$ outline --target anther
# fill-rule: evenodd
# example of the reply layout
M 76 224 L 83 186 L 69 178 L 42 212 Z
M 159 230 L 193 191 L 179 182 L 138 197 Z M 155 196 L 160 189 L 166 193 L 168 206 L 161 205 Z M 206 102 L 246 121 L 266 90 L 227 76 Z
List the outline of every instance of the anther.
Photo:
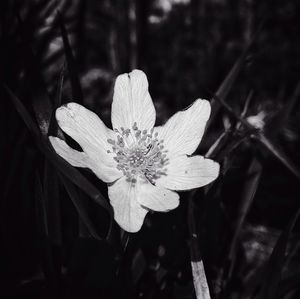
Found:
M 107 142 L 113 145 L 115 145 L 115 141 L 111 139 L 107 139 Z
M 137 123 L 138 122 L 134 122 L 132 129 L 134 130 L 138 130 Z

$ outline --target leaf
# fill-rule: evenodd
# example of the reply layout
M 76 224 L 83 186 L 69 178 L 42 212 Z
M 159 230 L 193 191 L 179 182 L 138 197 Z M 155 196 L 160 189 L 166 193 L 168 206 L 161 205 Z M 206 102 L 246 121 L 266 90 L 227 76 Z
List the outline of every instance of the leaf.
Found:
M 242 69 L 246 58 L 249 53 L 249 51 L 260 31 L 262 27 L 263 23 L 262 21 L 258 29 L 244 49 L 240 56 L 236 61 L 230 70 L 225 78 L 220 85 L 215 93 L 215 97 L 212 98 L 211 103 L 212 109 L 212 113 L 210 118 L 207 124 L 207 127 L 212 123 L 216 116 L 219 110 L 220 106 L 216 100 L 216 98 L 218 98 L 224 101 L 226 98 L 236 80 Z
M 63 41 L 65 54 L 67 63 L 68 70 L 70 78 L 72 90 L 72 95 L 73 99 L 80 103 L 83 101 L 83 94 L 78 74 L 78 71 L 74 56 L 72 52 L 72 51 L 68 37 L 67 31 L 64 23 L 63 18 L 60 12 L 58 12 L 58 19 L 61 33 Z
M 60 178 L 66 190 L 76 209 L 81 219 L 88 230 L 88 231 L 92 237 L 98 240 L 102 240 L 103 239 L 99 236 L 86 211 L 86 209 L 82 202 L 82 200 L 79 195 L 80 195 L 73 185 L 73 184 L 62 175 L 60 175 Z
M 54 107 L 51 118 L 48 132 L 48 136 L 57 136 L 57 135 L 62 139 L 64 139 L 64 136 L 59 127 L 57 122 L 55 120 L 54 122 L 55 116 L 55 112 L 57 108 L 61 106 L 62 102 L 62 97 L 63 87 L 65 76 L 65 69 L 66 65 L 65 62 L 64 62 L 61 70 L 59 80 L 57 86 L 56 94 L 54 102 Z
M 53 109 L 49 94 L 45 82 L 37 64 L 36 63 L 37 60 L 30 46 L 25 46 L 28 45 L 27 40 L 27 27 L 19 15 L 17 15 L 18 23 L 19 21 L 20 34 L 19 34 L 24 46 L 22 50 L 24 57 L 23 61 L 25 66 L 25 72 L 28 73 L 24 75 L 25 80 L 24 81 L 25 88 L 35 113 L 35 116 L 38 122 L 41 131 L 44 136 L 47 136 L 51 117 Z
M 61 106 L 62 102 L 62 95 L 63 87 L 65 76 L 66 67 L 66 63 L 65 60 L 61 69 L 59 80 L 57 85 L 56 94 L 54 105 L 54 110 Z
M 291 233 L 299 216 L 300 212 L 300 207 L 295 214 L 291 219 L 287 227 L 281 234 L 273 250 L 268 262 L 267 267 L 266 275 L 264 277 L 264 282 L 260 294 L 259 299 L 274 299 L 278 291 L 279 283 L 281 279 L 282 270 L 285 262 L 287 245 L 288 245 L 288 241 Z
M 48 160 L 60 171 L 71 181 L 76 185 L 88 195 L 97 203 L 108 211 L 111 216 L 112 213 L 112 209 L 103 196 L 92 183 L 87 180 L 77 169 L 73 167 L 58 155 L 50 147 L 49 141 L 42 137 L 36 125 L 26 109 L 22 103 L 12 92 L 5 84 L 3 86 L 10 98 L 16 109 L 28 128 L 32 133 L 35 140 L 36 144 L 40 151 L 42 151 Z

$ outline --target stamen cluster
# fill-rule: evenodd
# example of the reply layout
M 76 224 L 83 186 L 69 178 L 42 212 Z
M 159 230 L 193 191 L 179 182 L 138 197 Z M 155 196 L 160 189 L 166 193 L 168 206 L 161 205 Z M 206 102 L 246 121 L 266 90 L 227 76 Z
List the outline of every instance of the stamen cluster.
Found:
M 117 140 L 109 139 L 107 141 L 112 147 L 112 151 L 108 150 L 107 152 L 115 155 L 114 159 L 117 163 L 117 168 L 127 177 L 127 181 L 135 184 L 138 176 L 146 181 L 149 181 L 153 184 L 157 178 L 166 174 L 167 169 L 164 167 L 168 164 L 168 160 L 163 144 L 163 140 L 158 140 L 158 132 L 154 133 L 154 129 L 141 131 L 137 126 L 136 121 L 130 129 L 121 127 L 120 130 L 114 129 L 117 134 Z

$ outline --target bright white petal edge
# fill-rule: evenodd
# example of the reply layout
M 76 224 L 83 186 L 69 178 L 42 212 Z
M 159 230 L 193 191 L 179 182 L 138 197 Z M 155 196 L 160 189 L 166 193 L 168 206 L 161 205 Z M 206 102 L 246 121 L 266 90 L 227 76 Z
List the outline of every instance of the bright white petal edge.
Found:
M 216 162 L 198 155 L 190 157 L 183 155 L 170 159 L 170 163 L 167 166 L 167 176 L 162 176 L 156 180 L 156 185 L 166 188 L 179 191 L 188 190 L 201 187 L 206 185 L 212 182 L 218 177 L 219 173 L 220 165 Z
M 204 133 L 205 127 L 211 111 L 210 103 L 206 100 L 198 99 L 191 105 L 185 110 L 176 113 L 163 125 L 155 128 L 155 131 L 158 132 L 160 138 L 164 140 L 164 145 L 168 152 L 168 157 L 170 158 L 185 154 L 190 155 L 195 151 L 199 144 L 201 140 Z
M 140 130 L 149 130 L 154 127 L 156 115 L 154 105 L 148 90 L 148 81 L 145 73 L 139 70 L 133 70 L 131 73 L 119 75 L 116 80 L 115 83 L 111 115 L 112 125 L 114 129 L 119 129 L 122 127 L 130 129 L 135 121 Z
M 78 167 L 86 167 L 91 169 L 96 175 L 99 178 L 105 182 L 112 182 L 121 177 L 122 173 L 116 168 L 116 163 L 111 155 L 108 155 L 107 150 L 107 138 L 115 138 L 115 134 L 111 129 L 107 128 L 100 118 L 95 113 L 76 103 L 72 102 L 60 107 L 56 111 L 56 118 L 61 129 L 82 147 L 84 154 L 71 148 L 66 144 L 50 136 L 50 141 L 58 154 L 59 154 L 71 164 Z M 83 165 L 77 165 L 79 157 L 84 157 L 85 161 L 81 163 Z

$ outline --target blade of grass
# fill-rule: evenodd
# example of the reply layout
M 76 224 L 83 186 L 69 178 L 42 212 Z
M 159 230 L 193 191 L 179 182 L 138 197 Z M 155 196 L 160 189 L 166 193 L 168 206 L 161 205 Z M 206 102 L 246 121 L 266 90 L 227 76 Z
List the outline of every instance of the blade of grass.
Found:
M 72 90 L 72 98 L 80 103 L 83 101 L 83 94 L 78 74 L 78 69 L 76 63 L 70 44 L 67 32 L 67 30 L 64 23 L 63 18 L 60 12 L 58 12 L 58 20 L 61 33 L 63 41 L 66 60 L 67 61 L 68 73 L 69 73 Z
M 81 219 L 88 230 L 88 231 L 92 237 L 98 240 L 102 240 L 102 239 L 98 234 L 91 221 L 86 211 L 86 209 L 82 202 L 82 200 L 79 195 L 78 190 L 74 187 L 72 183 L 63 176 L 65 175 L 59 175 L 60 179 L 62 182 L 66 190 L 76 209 Z
M 63 88 L 65 77 L 66 65 L 66 61 L 64 61 L 63 65 L 60 72 L 59 80 L 57 86 L 55 99 L 54 104 L 54 110 L 61 106 L 62 102 L 62 96 Z
M 48 292 L 57 298 L 58 292 L 58 281 L 57 274 L 58 274 L 55 270 L 53 257 L 51 245 L 49 241 L 49 232 L 47 220 L 47 215 L 45 199 L 39 174 L 37 171 L 36 176 L 35 193 L 35 201 L 36 215 L 37 225 L 41 240 L 42 245 L 43 271 L 46 278 L 46 283 L 48 290 Z
M 289 238 L 297 220 L 299 216 L 300 212 L 300 207 L 291 219 L 285 230 L 281 234 L 276 244 L 268 261 L 266 273 L 264 277 L 264 282 L 260 294 L 259 299 L 274 299 L 278 291 L 279 283 L 281 279 L 282 272 L 285 261 L 286 255 L 286 251 L 288 243 Z
M 245 60 L 248 54 L 251 47 L 255 41 L 263 25 L 264 21 L 262 21 L 257 30 L 243 51 L 240 56 L 236 61 L 219 87 L 215 93 L 216 97 L 225 100 L 231 89 L 242 69 L 244 65 Z M 218 100 L 217 102 L 215 98 L 212 98 L 211 103 L 212 109 L 212 113 L 210 118 L 207 124 L 207 127 L 213 122 L 221 106 L 219 105 Z
M 19 24 L 20 32 L 19 37 L 23 42 L 23 46 L 22 51 L 24 58 L 23 62 L 25 66 L 24 85 L 29 98 L 35 113 L 35 116 L 38 122 L 42 134 L 46 136 L 48 133 L 49 125 L 53 109 L 49 93 L 48 92 L 45 81 L 43 80 L 43 76 L 40 71 L 40 68 L 37 64 L 38 59 L 36 59 L 32 49 L 27 42 L 29 33 L 27 32 L 27 28 L 26 24 L 22 21 L 21 17 L 17 13 L 17 19 Z
M 108 211 L 111 216 L 112 214 L 112 209 L 103 196 L 92 183 L 89 182 L 77 169 L 73 167 L 63 159 L 55 153 L 53 149 L 50 148 L 50 143 L 46 139 L 41 136 L 38 128 L 22 103 L 6 85 L 3 85 L 3 87 L 7 93 L 17 111 L 34 137 L 36 144 L 40 151 L 44 153 L 46 158 L 60 171 L 71 181 L 76 185 L 88 195 L 97 203 Z
M 48 218 L 49 218 L 50 238 L 56 245 L 61 246 L 62 242 L 62 238 L 61 213 L 60 200 L 59 183 L 57 171 L 49 161 L 45 158 L 44 165 L 44 184 L 45 196 L 47 204 Z M 64 77 L 65 65 L 63 65 L 58 83 L 54 106 L 56 108 L 60 105 L 62 94 L 62 90 L 64 81 Z M 49 125 L 48 135 L 52 134 L 57 136 L 58 127 L 57 123 L 54 119 L 54 112 L 52 114 Z M 55 109 L 52 111 L 55 112 Z
M 216 155 L 220 150 L 226 143 L 228 139 L 228 138 L 231 134 L 231 131 L 227 130 L 223 132 L 222 132 L 218 138 L 211 146 L 205 155 L 206 158 L 214 158 Z
M 245 102 L 244 105 L 243 109 L 241 113 L 241 117 L 244 118 L 245 118 L 249 108 L 250 104 L 251 101 L 253 97 L 253 93 L 254 93 L 252 89 L 248 94 Z M 235 127 L 237 131 L 240 128 L 241 124 L 240 122 L 237 122 L 236 127 Z
M 236 112 L 223 100 L 217 96 L 213 95 L 213 97 L 219 101 L 226 109 L 232 115 L 243 124 L 246 128 L 250 130 L 249 133 L 253 132 L 252 135 L 255 139 L 259 141 L 260 145 L 261 144 L 275 157 L 286 167 L 298 178 L 300 179 L 300 172 L 298 169 L 290 160 L 281 149 L 270 140 L 261 132 L 255 128 Z
M 224 159 L 229 158 L 229 154 L 235 150 L 237 148 L 245 141 L 251 137 L 251 132 L 249 131 L 242 134 L 238 134 L 240 135 L 234 134 L 233 134 L 230 136 L 228 136 L 232 139 L 228 138 L 228 143 L 220 151 L 217 156 L 217 158 L 220 162 L 221 161 Z M 225 174 L 228 169 L 226 171 L 226 167 L 223 167 L 223 172 L 222 170 L 223 175 Z
M 237 244 L 241 230 L 247 214 L 251 206 L 259 184 L 262 172 L 262 166 L 260 162 L 254 157 L 253 157 L 250 165 L 248 169 L 246 177 L 247 177 L 242 193 L 240 205 L 238 209 L 238 214 L 237 219 L 234 226 L 235 227 L 233 237 L 230 244 L 228 258 L 230 265 L 228 276 L 227 280 L 230 280 L 235 263 L 235 260 Z
M 227 111 L 230 114 L 242 123 L 245 127 L 249 129 L 254 130 L 254 128 L 240 115 L 221 97 L 219 97 L 215 94 L 214 94 L 209 91 L 207 92 L 210 93 L 212 98 L 219 102 L 221 106 L 223 106 Z
M 62 102 L 62 96 L 64 81 L 65 77 L 65 73 L 66 63 L 64 62 L 61 70 L 59 80 L 57 85 L 56 94 L 54 101 L 54 107 L 51 118 L 49 127 L 48 136 L 52 135 L 53 136 L 58 136 L 62 139 L 64 139 L 64 136 L 59 127 L 57 122 L 55 121 L 54 120 L 55 116 L 55 112 L 57 108 L 61 106 Z
M 44 162 L 43 182 L 45 203 L 46 207 L 47 218 L 48 226 L 48 239 L 51 244 L 53 266 L 58 279 L 61 279 L 61 274 L 62 264 L 61 257 L 62 235 L 61 212 L 60 200 L 59 187 L 59 183 L 56 170 L 51 163 L 45 158 L 43 158 Z

